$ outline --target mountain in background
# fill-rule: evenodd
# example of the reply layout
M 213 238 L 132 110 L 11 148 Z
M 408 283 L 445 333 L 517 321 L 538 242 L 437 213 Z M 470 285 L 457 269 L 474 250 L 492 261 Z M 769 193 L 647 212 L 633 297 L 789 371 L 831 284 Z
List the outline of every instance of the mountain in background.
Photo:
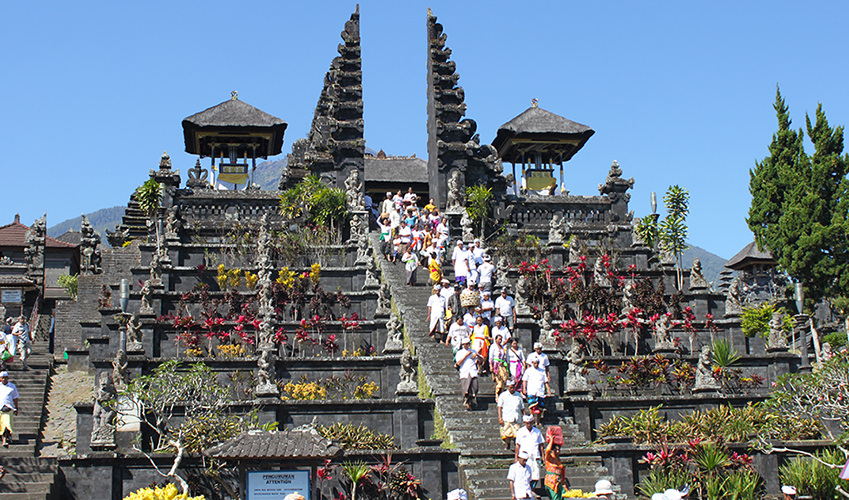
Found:
M 275 161 L 266 161 L 258 164 L 254 176 L 254 184 L 259 185 L 262 190 L 277 190 L 279 185 L 280 177 L 282 172 L 287 166 L 287 158 Z
M 106 245 L 106 228 L 113 232 L 116 226 L 122 223 L 122 218 L 124 214 L 125 206 L 116 206 L 102 209 L 85 215 L 94 228 L 100 234 L 102 243 Z M 56 238 L 69 231 L 80 232 L 81 224 L 81 216 L 79 216 L 49 227 L 47 231 L 48 236 Z
M 710 252 L 697 246 L 689 246 L 691 247 L 682 254 L 682 263 L 685 269 L 692 267 L 693 259 L 697 257 L 699 258 L 702 266 L 703 274 L 706 280 L 714 283 L 714 288 L 716 288 L 720 272 L 724 269 L 724 264 L 729 260 Z

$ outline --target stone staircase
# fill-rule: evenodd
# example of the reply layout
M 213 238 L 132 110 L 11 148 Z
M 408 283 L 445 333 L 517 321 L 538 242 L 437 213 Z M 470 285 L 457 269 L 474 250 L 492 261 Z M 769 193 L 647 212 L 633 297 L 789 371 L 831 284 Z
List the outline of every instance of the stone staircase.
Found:
M 45 410 L 52 372 L 52 356 L 47 351 L 47 341 L 38 337 L 33 346 L 33 353 L 28 360 L 29 370 L 24 371 L 17 357 L 6 366 L 10 374 L 9 381 L 16 384 L 19 394 L 19 413 L 15 419 L 15 433 L 9 448 L 0 448 L 0 463 L 6 470 L 6 475 L 0 482 L 0 500 L 33 499 L 47 499 L 58 498 L 56 480 L 60 472 L 56 460 L 37 458 L 41 442 L 43 427 L 46 419 Z
M 383 274 L 389 285 L 394 304 L 400 313 L 408 335 L 411 340 L 438 413 L 442 417 L 451 446 L 461 454 L 459 467 L 461 487 L 467 491 L 471 500 L 490 500 L 510 498 L 509 484 L 506 478 L 508 466 L 513 462 L 513 452 L 506 450 L 500 438 L 493 382 L 489 374 L 479 377 L 478 410 L 470 412 L 464 410 L 460 393 L 460 383 L 457 371 L 454 367 L 451 348 L 437 343 L 427 335 L 427 301 L 432 292 L 426 269 L 420 267 L 417 276 L 419 284 L 415 287 L 406 286 L 403 263 L 388 263 L 376 251 Z M 613 479 L 598 456 L 587 456 L 585 451 L 574 458 L 569 458 L 569 448 L 578 448 L 584 444 L 584 438 L 570 417 L 564 413 L 562 402 L 546 415 L 543 425 L 558 425 L 563 429 L 564 444 L 561 454 L 572 487 L 592 492 L 597 479 Z M 376 240 L 373 236 L 372 245 L 377 248 Z

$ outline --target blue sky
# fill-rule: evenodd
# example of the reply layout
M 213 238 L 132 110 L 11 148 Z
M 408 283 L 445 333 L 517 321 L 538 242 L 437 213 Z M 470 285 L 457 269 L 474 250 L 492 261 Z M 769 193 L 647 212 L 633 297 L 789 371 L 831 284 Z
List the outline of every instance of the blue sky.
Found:
M 636 181 L 630 205 L 639 217 L 650 211 L 648 194 L 678 183 L 691 191 L 690 241 L 728 259 L 752 239 L 744 221 L 749 204 L 748 172 L 765 154 L 776 124 L 772 103 L 778 82 L 797 128 L 821 101 L 832 125 L 849 123 L 849 101 L 846 97 L 849 2 L 547 2 L 365 1 L 360 3 L 367 146 L 394 154 L 426 155 L 426 8 L 430 6 L 445 28 L 466 96 L 467 116 L 477 121 L 482 141 L 491 142 L 498 127 L 526 109 L 535 97 L 543 108 L 594 128 L 597 133 L 567 165 L 567 186 L 573 194 L 595 194 L 613 159 Z M 227 99 L 231 90 L 238 90 L 241 99 L 288 122 L 283 152 L 307 133 L 325 73 L 340 41 L 339 34 L 355 2 L 242 1 L 150 2 L 6 2 L 0 41 L 5 76 L 0 83 L 5 108 L 0 123 L 6 158 L 0 222 L 10 221 L 17 211 L 27 225 L 46 211 L 49 224 L 105 207 L 123 204 L 166 149 L 184 178 L 195 159 L 183 151 L 181 119 Z

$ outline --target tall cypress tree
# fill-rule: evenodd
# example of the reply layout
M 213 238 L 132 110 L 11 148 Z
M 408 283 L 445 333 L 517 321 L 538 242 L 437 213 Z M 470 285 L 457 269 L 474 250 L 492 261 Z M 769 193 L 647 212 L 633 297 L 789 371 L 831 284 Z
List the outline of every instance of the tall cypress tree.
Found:
M 788 109 L 778 90 L 774 107 L 778 117 L 779 127 L 770 146 L 770 154 L 750 172 L 750 191 L 753 197 L 747 222 L 754 233 L 760 248 L 768 248 L 782 267 L 795 279 L 804 283 L 810 298 L 817 299 L 827 295 L 846 295 L 849 290 L 849 279 L 845 275 L 849 270 L 846 244 L 849 225 L 846 221 L 846 210 L 849 203 L 849 183 L 846 179 L 849 156 L 843 154 L 843 127 L 830 127 L 820 104 L 817 109 L 814 122 L 806 115 L 807 134 L 816 148 L 813 156 L 806 156 L 802 143 L 803 133 L 791 130 Z

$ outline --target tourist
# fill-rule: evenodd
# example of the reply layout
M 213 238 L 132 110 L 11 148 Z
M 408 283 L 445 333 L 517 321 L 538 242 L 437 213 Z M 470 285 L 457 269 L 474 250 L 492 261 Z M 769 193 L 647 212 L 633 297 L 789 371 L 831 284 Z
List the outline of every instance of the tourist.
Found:
M 455 282 L 464 285 L 468 279 L 470 271 L 469 260 L 469 256 L 464 243 L 462 240 L 458 240 L 455 248 L 452 254 L 452 261 L 454 268 Z
M 480 314 L 483 318 L 484 323 L 488 326 L 492 326 L 492 314 L 494 310 L 494 302 L 491 298 L 491 293 L 486 290 L 482 290 L 481 293 L 480 310 Z
M 506 390 L 500 393 L 497 398 L 497 410 L 498 420 L 500 427 L 500 436 L 505 445 L 507 450 L 513 450 L 515 447 L 515 442 L 516 434 L 520 427 L 519 421 L 522 416 L 523 402 L 521 395 L 515 391 L 516 381 L 511 379 L 506 381 Z
M 407 206 L 405 210 L 405 221 L 410 228 L 414 228 L 418 221 L 418 215 L 415 207 L 411 206 Z
M 557 443 L 557 436 L 552 433 L 547 438 L 547 443 L 545 449 L 544 458 L 545 476 L 543 482 L 548 494 L 549 500 L 562 500 L 564 493 L 570 489 L 568 480 L 565 475 L 565 468 L 559 456 L 562 442 L 561 437 L 561 443 Z
M 534 351 L 527 355 L 526 363 L 530 365 L 533 359 L 539 359 L 539 367 L 545 371 L 546 377 L 546 381 L 550 383 L 550 372 L 549 368 L 550 364 L 550 361 L 548 356 L 542 352 L 543 345 L 539 342 L 535 342 L 533 346 Z
M 463 398 L 466 411 L 472 410 L 476 405 L 476 397 L 478 389 L 478 372 L 477 363 L 478 353 L 470 349 L 471 340 L 465 336 L 461 341 L 461 348 L 455 355 L 455 366 L 459 371 Z
M 794 486 L 790 485 L 784 485 L 780 488 L 784 497 L 784 500 L 795 500 L 797 494 L 797 490 Z
M 14 383 L 9 382 L 9 373 L 3 370 L 0 374 L 0 435 L 2 435 L 2 446 L 8 448 L 14 430 L 14 418 L 18 413 L 18 402 L 19 394 Z
M 593 493 L 594 498 L 612 500 L 614 495 L 612 483 L 608 480 L 602 479 L 595 483 L 595 489 Z
M 529 461 L 532 473 L 532 487 L 536 487 L 536 483 L 540 478 L 540 469 L 538 461 L 542 456 L 544 440 L 540 431 L 534 425 L 534 417 L 530 415 L 524 415 L 523 420 L 524 426 L 517 431 L 515 439 L 516 444 L 515 453 L 517 459 L 519 455 L 523 451 L 529 454 Z
M 381 218 L 388 218 L 390 213 L 394 208 L 394 203 L 392 199 L 392 193 L 387 191 L 385 199 L 381 202 L 380 206 Z
M 533 499 L 533 495 L 531 483 L 532 474 L 532 470 L 528 463 L 530 457 L 528 453 L 522 452 L 517 457 L 515 462 L 509 467 L 507 477 L 510 484 L 511 494 L 511 500 L 529 500 Z
M 32 350 L 32 334 L 29 326 L 26 322 L 26 318 L 24 316 L 20 316 L 17 323 L 12 330 L 12 335 L 15 339 L 17 346 L 16 350 L 19 357 L 21 359 L 23 370 L 28 370 L 27 360 Z
M 476 323 L 476 316 L 474 308 L 468 306 L 464 315 L 463 314 L 464 324 L 469 328 L 470 332 L 474 327 Z M 461 300 L 462 302 L 462 295 Z
M 457 315 L 453 324 L 449 328 L 444 344 L 452 347 L 452 352 L 456 354 L 460 350 L 462 339 L 470 337 L 470 332 L 463 322 L 462 316 Z
M 494 336 L 497 335 L 502 335 L 503 344 L 508 347 L 512 336 L 510 330 L 503 324 L 503 320 L 500 316 L 496 315 L 493 320 L 494 324 L 491 334 Z
M 493 288 L 493 280 L 495 272 L 495 266 L 492 262 L 492 258 L 489 254 L 483 256 L 483 263 L 478 266 L 479 282 L 479 287 L 487 292 L 491 292 Z
M 495 395 L 498 396 L 504 389 L 509 378 L 509 369 L 507 365 L 506 349 L 503 343 L 503 337 L 500 335 L 495 335 L 493 343 L 490 348 L 489 353 L 490 371 L 493 377 L 495 388 Z
M 510 375 L 514 380 L 521 381 L 525 366 L 525 358 L 524 353 L 519 344 L 517 338 L 512 338 L 510 342 L 510 346 L 507 350 L 507 358 Z
M 428 203 L 425 205 L 424 210 L 426 210 L 429 212 L 433 212 L 437 208 L 436 206 L 433 198 L 430 198 Z
M 419 260 L 413 250 L 412 245 L 407 245 L 404 249 L 404 254 L 401 258 L 401 260 L 404 264 L 404 270 L 407 274 L 407 285 L 412 286 L 416 286 L 416 271 L 419 267 Z
M 478 359 L 479 370 L 482 374 L 488 372 L 488 357 L 491 340 L 489 333 L 489 329 L 483 322 L 483 318 L 479 315 L 476 316 L 476 321 L 472 329 L 472 341 L 471 348 L 480 355 Z
M 378 226 L 380 231 L 379 241 L 380 243 L 380 250 L 387 261 L 392 261 L 392 249 L 391 240 L 392 228 L 388 216 L 380 219 Z
M 508 295 L 509 291 L 507 287 L 502 288 L 500 296 L 495 301 L 495 310 L 504 320 L 505 324 L 511 332 L 514 330 L 516 319 L 515 300 Z
M 522 393 L 526 397 L 528 404 L 528 408 L 534 418 L 535 425 L 539 425 L 544 412 L 544 399 L 550 392 L 550 387 L 547 381 L 545 371 L 539 367 L 539 358 L 534 358 L 526 368 L 522 375 L 523 387 Z
M 444 329 L 444 323 L 445 305 L 444 300 L 439 293 L 441 288 L 438 284 L 433 287 L 433 293 L 430 297 L 427 304 L 428 312 L 429 336 L 441 342 Z

